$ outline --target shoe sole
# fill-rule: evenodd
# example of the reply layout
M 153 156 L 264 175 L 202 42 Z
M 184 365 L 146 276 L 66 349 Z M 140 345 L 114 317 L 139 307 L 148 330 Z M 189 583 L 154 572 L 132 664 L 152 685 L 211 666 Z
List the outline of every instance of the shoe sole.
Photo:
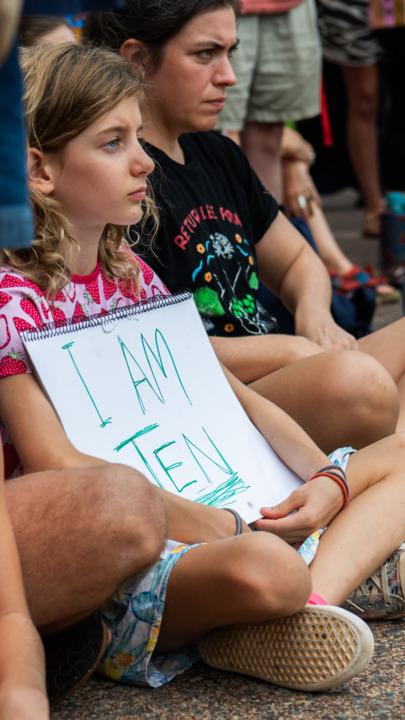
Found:
M 370 662 L 374 648 L 374 637 L 367 625 L 355 615 L 341 608 L 326 606 L 307 606 L 302 612 L 290 617 L 276 619 L 260 625 L 236 625 L 214 630 L 199 643 L 199 652 L 205 663 L 216 668 L 248 675 L 282 687 L 309 692 L 323 691 L 337 687 L 362 671 Z

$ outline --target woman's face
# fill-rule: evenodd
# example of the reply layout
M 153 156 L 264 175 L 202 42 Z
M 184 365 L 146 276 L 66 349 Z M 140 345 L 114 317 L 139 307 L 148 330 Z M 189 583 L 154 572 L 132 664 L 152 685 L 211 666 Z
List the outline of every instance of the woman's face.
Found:
M 149 75 L 150 87 L 148 101 L 152 122 L 161 122 L 177 136 L 184 132 L 209 130 L 215 127 L 217 118 L 225 103 L 227 87 L 235 84 L 236 80 L 230 61 L 230 55 L 237 43 L 235 14 L 231 7 L 226 7 L 200 14 L 187 23 L 179 33 L 167 43 L 162 53 L 158 67 Z

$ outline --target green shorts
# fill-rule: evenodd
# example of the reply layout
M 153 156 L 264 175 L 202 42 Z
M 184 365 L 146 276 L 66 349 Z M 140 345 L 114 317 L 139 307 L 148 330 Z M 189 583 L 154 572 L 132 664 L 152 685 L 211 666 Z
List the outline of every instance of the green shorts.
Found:
M 246 122 L 266 122 L 275 123 L 308 118 L 318 115 L 320 111 L 320 93 L 321 47 L 318 33 L 314 0 L 306 0 L 300 5 L 286 13 L 267 15 L 250 15 L 242 16 L 239 21 L 238 32 L 240 42 L 232 61 L 238 83 L 228 89 L 225 107 L 219 118 L 219 127 L 223 130 L 242 130 Z

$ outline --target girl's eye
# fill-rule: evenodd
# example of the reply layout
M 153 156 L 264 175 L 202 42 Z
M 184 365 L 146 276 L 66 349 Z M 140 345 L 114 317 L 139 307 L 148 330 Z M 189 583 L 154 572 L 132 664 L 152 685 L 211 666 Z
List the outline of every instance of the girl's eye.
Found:
M 114 138 L 110 140 L 103 146 L 108 150 L 113 151 L 120 149 L 120 146 L 121 142 L 118 138 Z

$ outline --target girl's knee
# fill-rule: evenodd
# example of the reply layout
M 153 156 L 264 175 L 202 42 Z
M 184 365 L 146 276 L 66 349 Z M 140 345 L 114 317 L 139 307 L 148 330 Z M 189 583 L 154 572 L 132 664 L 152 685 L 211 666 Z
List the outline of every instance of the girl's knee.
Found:
M 235 595 L 243 602 L 243 598 L 254 613 L 256 621 L 262 621 L 273 616 L 284 616 L 292 614 L 303 608 L 311 591 L 311 585 L 309 571 L 299 554 L 284 541 L 273 535 L 263 532 L 242 535 L 235 544 L 234 555 L 228 566 L 229 580 L 235 589 Z

